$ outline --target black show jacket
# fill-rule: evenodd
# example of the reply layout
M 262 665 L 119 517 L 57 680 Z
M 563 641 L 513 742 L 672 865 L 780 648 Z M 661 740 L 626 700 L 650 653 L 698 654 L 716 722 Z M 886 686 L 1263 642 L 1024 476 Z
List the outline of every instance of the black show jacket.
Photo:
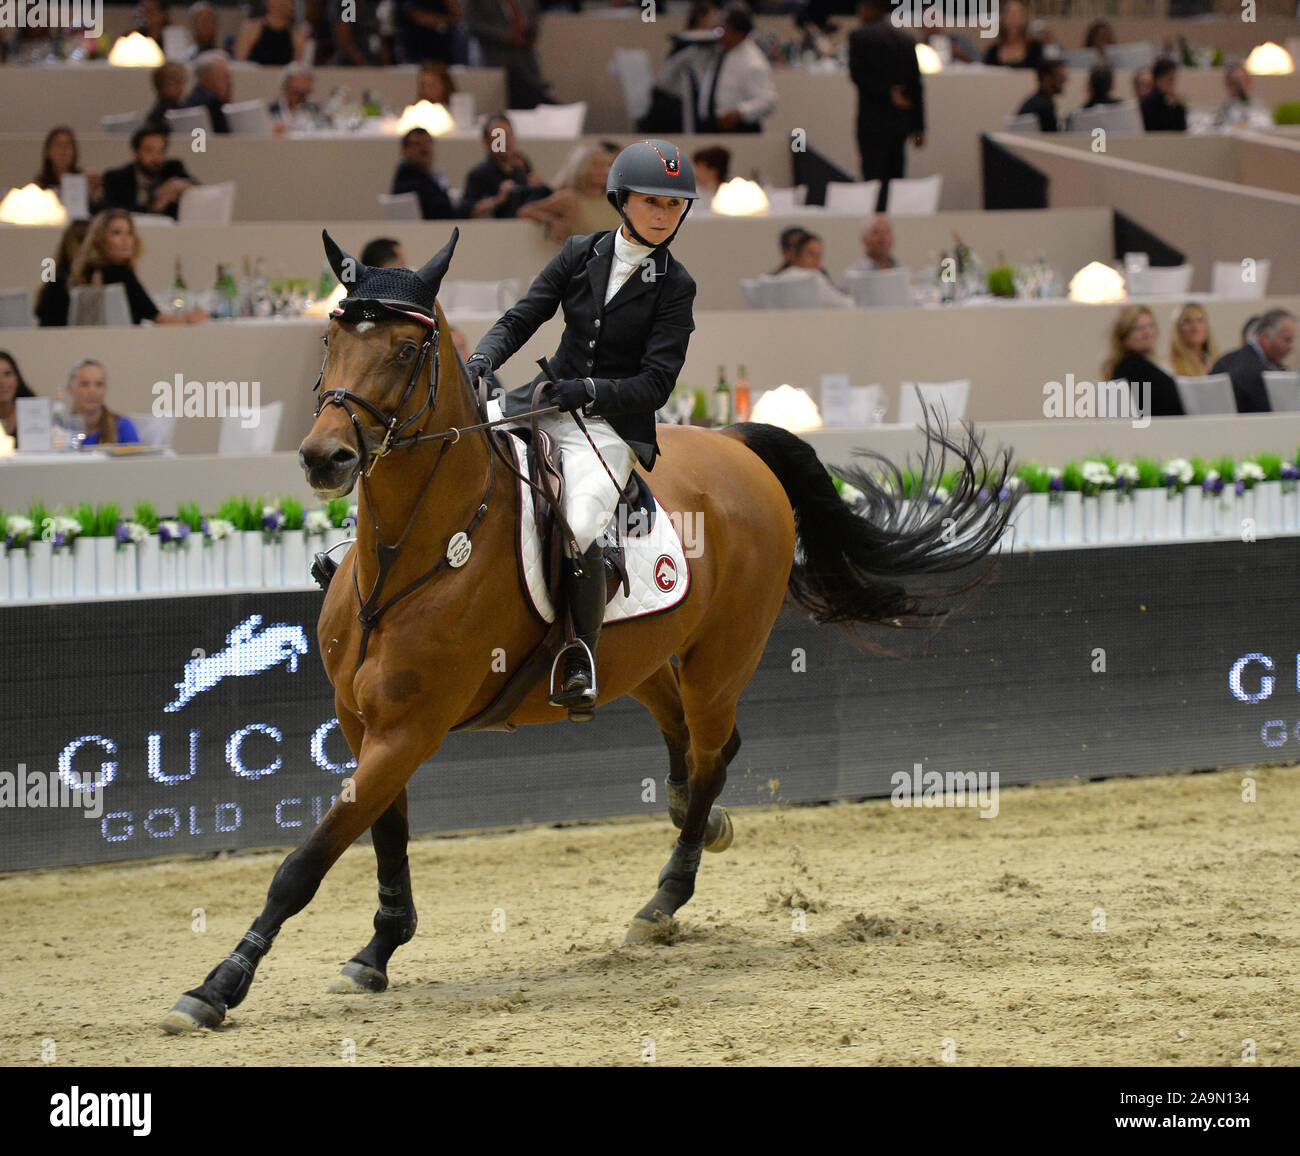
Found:
M 512 309 L 508 310 L 478 344 L 475 352 L 486 356 L 498 369 L 562 306 L 566 326 L 558 349 L 548 361 L 557 380 L 593 378 L 597 395 L 590 412 L 607 420 L 649 471 L 658 453 L 654 415 L 667 402 L 683 366 L 693 323 L 694 280 L 663 245 L 653 250 L 641 268 L 633 271 L 606 306 L 604 300 L 613 259 L 615 233 L 608 231 L 570 238 Z M 501 399 L 503 416 L 515 416 L 530 410 L 533 387 L 546 376 L 539 372 L 528 385 L 511 390 Z

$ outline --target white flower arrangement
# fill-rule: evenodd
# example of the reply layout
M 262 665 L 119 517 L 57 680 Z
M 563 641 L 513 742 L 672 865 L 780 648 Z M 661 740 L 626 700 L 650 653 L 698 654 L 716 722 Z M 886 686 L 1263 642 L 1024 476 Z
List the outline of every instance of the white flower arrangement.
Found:
M 940 504 L 948 500 L 950 496 L 949 490 L 943 486 L 936 486 L 931 495 L 931 500 L 933 504 Z
M 323 506 L 307 511 L 304 515 L 303 528 L 306 535 L 323 535 L 333 527 L 327 511 Z
M 1175 458 L 1165 462 L 1162 468 L 1162 472 L 1167 486 L 1176 486 L 1180 489 L 1192 481 L 1194 474 L 1194 468 L 1187 459 Z
M 157 532 L 163 549 L 178 550 L 182 541 L 189 535 L 189 527 L 177 520 L 160 520 Z
M 1115 483 L 1115 478 L 1107 464 L 1103 461 L 1088 458 L 1081 463 L 1080 470 L 1083 480 L 1083 492 L 1085 496 L 1096 496 L 1101 490 L 1112 489 Z
M 1236 471 L 1238 480 L 1244 483 L 1246 489 L 1252 488 L 1256 483 L 1266 480 L 1265 470 L 1256 462 L 1252 461 L 1242 461 Z
M 843 500 L 852 507 L 856 508 L 859 504 L 865 500 L 865 495 L 858 489 L 844 482 L 841 488 L 840 493 Z
M 226 519 L 213 517 L 205 520 L 204 525 L 204 539 L 206 544 L 228 538 L 235 530 L 234 523 Z
M 119 549 L 123 549 L 128 545 L 137 545 L 150 537 L 150 533 L 147 527 L 141 523 L 129 520 L 124 520 L 118 523 L 115 535 Z
M 25 548 L 29 545 L 32 536 L 35 531 L 35 526 L 32 520 L 22 515 L 8 515 L 5 520 L 4 529 L 6 549 Z
M 80 523 L 77 519 L 64 515 L 56 515 L 43 520 L 41 536 L 42 540 L 51 542 L 55 551 L 70 547 L 73 540 L 81 534 L 82 528 Z

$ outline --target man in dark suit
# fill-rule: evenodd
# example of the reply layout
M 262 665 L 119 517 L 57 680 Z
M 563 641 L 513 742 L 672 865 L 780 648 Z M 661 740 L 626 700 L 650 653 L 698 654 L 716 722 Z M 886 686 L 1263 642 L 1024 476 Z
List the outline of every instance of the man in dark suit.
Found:
M 460 215 L 475 218 L 489 217 L 514 218 L 523 204 L 550 196 L 552 191 L 533 170 L 526 157 L 516 151 L 512 125 L 505 115 L 489 117 L 482 128 L 482 142 L 488 155 L 467 174 L 461 197 Z
M 229 125 L 221 106 L 231 101 L 231 80 L 228 61 L 224 53 L 215 51 L 195 57 L 194 66 L 197 83 L 182 103 L 181 108 L 207 107 L 213 131 L 222 134 L 229 133 Z
M 1064 63 L 1059 60 L 1044 61 L 1037 66 L 1038 87 L 1037 92 L 1023 103 L 1018 110 L 1019 115 L 1031 114 L 1037 116 L 1042 132 L 1058 132 L 1059 128 L 1055 99 L 1064 89 L 1067 76 Z
M 1238 412 L 1270 412 L 1271 408 L 1262 375 L 1265 370 L 1285 371 L 1284 362 L 1294 349 L 1297 327 L 1296 317 L 1284 308 L 1267 311 L 1260 319 L 1255 336 L 1239 348 L 1223 354 L 1210 369 L 1213 374 L 1228 373 L 1231 378 Z
M 880 179 L 881 185 L 877 207 L 882 212 L 886 205 L 889 180 L 905 175 L 905 144 L 910 135 L 916 148 L 924 146 L 924 96 L 914 40 L 890 24 L 888 0 L 863 0 L 859 6 L 862 25 L 850 33 L 848 62 L 851 79 L 858 89 L 857 135 L 864 180 Z
M 391 194 L 414 192 L 419 197 L 422 219 L 448 219 L 459 215 L 451 200 L 450 195 L 445 185 L 433 170 L 434 150 L 433 136 L 425 129 L 416 127 L 408 131 L 402 139 L 401 160 L 393 177 Z
M 95 206 L 95 211 L 116 207 L 132 212 L 163 214 L 177 219 L 180 196 L 184 191 L 196 182 L 186 170 L 181 161 L 166 157 L 167 135 L 163 129 L 147 124 L 133 133 L 131 140 L 133 162 L 104 172 L 100 198 Z
M 1157 61 L 1153 69 L 1153 88 L 1140 102 L 1145 131 L 1187 131 L 1186 106 L 1180 101 L 1175 90 L 1177 66 L 1173 59 L 1163 58 Z

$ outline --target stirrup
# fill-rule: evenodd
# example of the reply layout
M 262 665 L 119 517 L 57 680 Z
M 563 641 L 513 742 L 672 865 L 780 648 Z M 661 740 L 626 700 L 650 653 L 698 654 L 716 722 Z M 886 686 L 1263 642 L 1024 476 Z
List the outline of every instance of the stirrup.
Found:
M 329 556 L 329 552 L 318 552 L 314 556 L 310 569 L 311 576 L 323 591 L 327 591 L 331 581 L 340 564 Z
M 574 643 L 566 646 L 559 651 L 553 660 L 549 682 L 550 704 L 560 708 L 568 708 L 573 721 L 588 721 L 592 716 L 592 712 L 599 695 L 596 682 L 594 657 L 586 642 L 577 637 Z M 587 661 L 591 681 L 587 687 L 570 689 L 563 687 L 557 690 L 555 681 L 557 669 L 561 658 L 566 656 L 576 648 L 580 648 Z M 566 683 L 569 676 L 566 670 Z

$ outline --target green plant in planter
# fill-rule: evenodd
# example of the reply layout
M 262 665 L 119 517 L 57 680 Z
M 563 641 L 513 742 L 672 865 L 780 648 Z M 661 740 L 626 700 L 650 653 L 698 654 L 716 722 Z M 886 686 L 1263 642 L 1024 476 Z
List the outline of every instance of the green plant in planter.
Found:
M 52 515 L 48 507 L 40 500 L 31 505 L 26 515 L 33 524 L 33 540 L 39 538 L 46 522 Z
M 1138 457 L 1133 460 L 1138 470 L 1137 488 L 1146 489 L 1153 489 L 1163 487 L 1163 473 L 1160 462 L 1148 457 Z
M 1082 492 L 1086 486 L 1080 463 L 1071 461 L 1064 464 L 1062 468 L 1062 481 L 1064 490 L 1072 492 Z
M 1295 100 L 1281 102 L 1273 108 L 1273 120 L 1276 125 L 1300 125 L 1300 101 Z
M 326 504 L 326 509 L 331 525 L 335 528 L 341 528 L 350 508 L 350 498 L 342 497 L 329 500 Z
M 177 508 L 176 520 L 187 525 L 192 533 L 200 533 L 202 529 L 203 517 L 200 506 L 196 502 L 180 503 Z
M 132 520 L 141 525 L 151 534 L 156 534 L 160 518 L 153 504 L 147 501 L 141 501 L 135 505 Z
M 989 293 L 994 297 L 1015 298 L 1014 275 L 1013 267 L 1008 265 L 1001 265 L 990 270 L 987 277 Z
M 71 515 L 81 527 L 80 532 L 81 536 L 97 536 L 97 521 L 94 506 L 84 501 L 76 506 Z
M 303 504 L 294 497 L 283 497 L 279 504 L 280 512 L 284 519 L 283 530 L 303 530 L 304 515 Z
M 113 537 L 121 518 L 120 508 L 118 504 L 110 502 L 95 508 L 94 515 L 95 527 L 93 531 L 94 536 L 101 537 Z
M 1255 462 L 1260 466 L 1264 473 L 1266 481 L 1281 481 L 1283 462 L 1281 455 L 1270 453 L 1257 453 L 1254 457 Z
M 237 531 L 246 532 L 262 531 L 262 503 L 259 499 L 255 501 L 247 496 L 235 496 L 220 505 L 216 512 L 216 516 L 232 523 Z

